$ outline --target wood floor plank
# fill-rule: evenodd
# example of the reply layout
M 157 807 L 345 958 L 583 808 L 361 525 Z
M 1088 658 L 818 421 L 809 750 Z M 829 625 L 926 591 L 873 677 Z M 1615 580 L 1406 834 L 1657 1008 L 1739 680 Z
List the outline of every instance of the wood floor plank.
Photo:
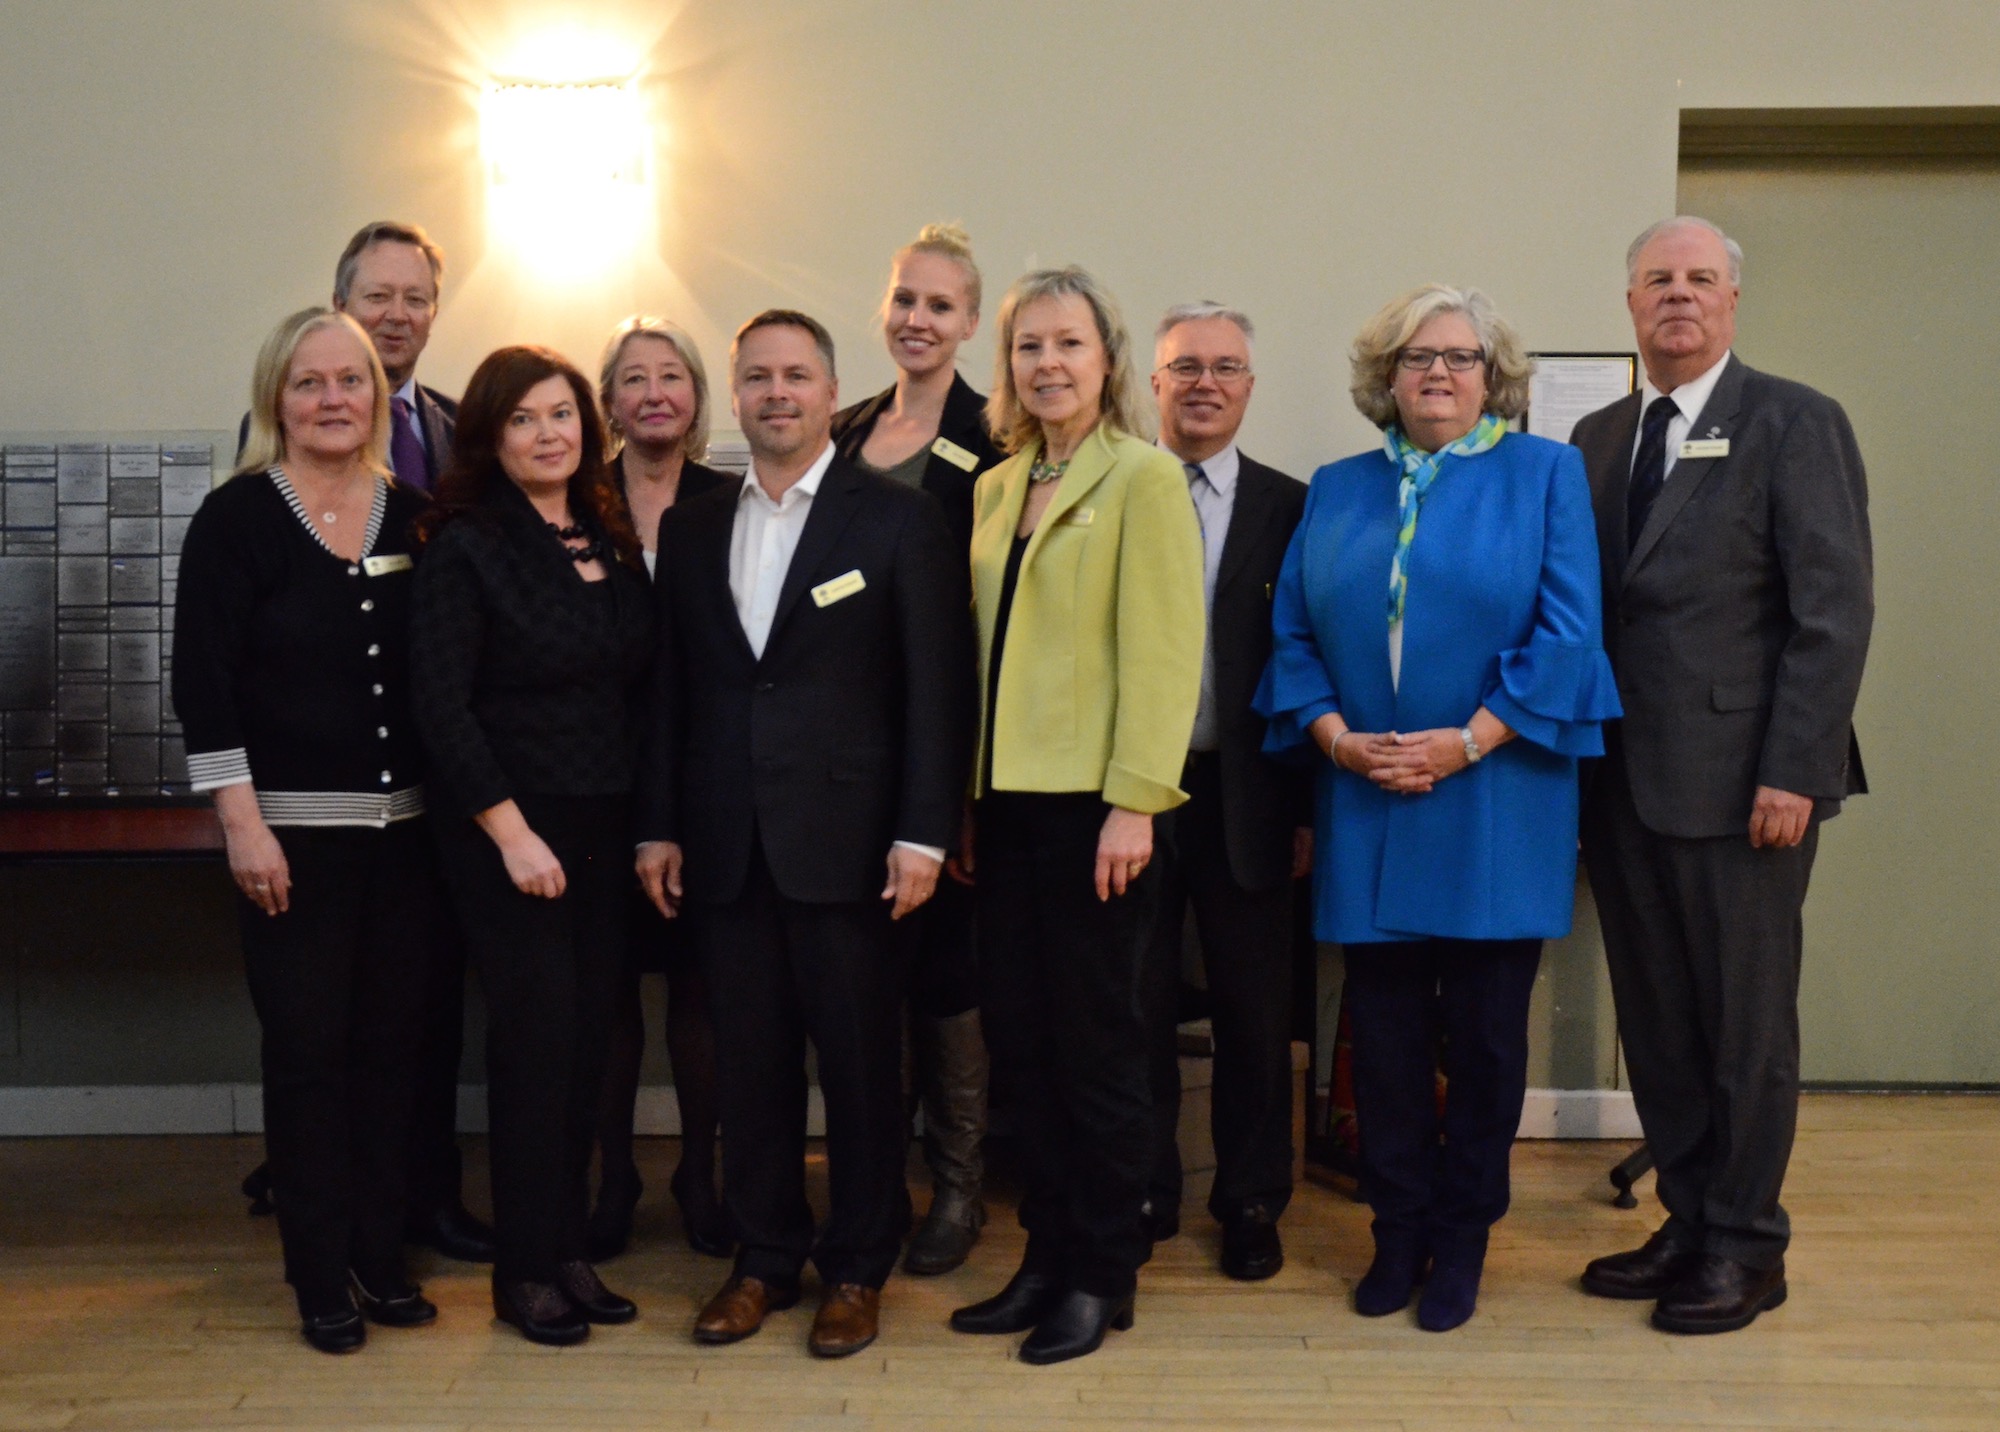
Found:
M 754 1429 L 758 1432 L 1040 1432 L 1069 1428 L 1350 1429 L 1354 1432 L 1494 1432 L 1495 1428 L 1953 1432 L 2000 1430 L 2000 1165 L 2000 1098 L 1812 1095 L 1804 1102 L 1787 1200 L 1796 1228 L 1788 1304 L 1734 1336 L 1686 1339 L 1652 1331 L 1644 1304 L 1607 1303 L 1581 1294 L 1575 1278 L 1589 1257 L 1641 1242 L 1660 1216 L 1642 1182 L 1639 1210 L 1612 1209 L 1604 1176 L 1624 1145 L 1534 1143 L 1516 1150 L 1513 1212 L 1494 1237 L 1477 1316 L 1452 1335 L 1423 1334 L 1412 1315 L 1359 1319 L 1348 1302 L 1371 1253 L 1366 1210 L 1334 1192 L 1303 1186 L 1284 1220 L 1288 1266 L 1264 1284 L 1234 1284 L 1216 1272 L 1217 1234 L 1202 1209 L 1205 1180 L 1190 1179 L 1182 1235 L 1162 1245 L 1142 1277 L 1137 1323 L 1095 1356 L 1055 1368 L 1027 1368 L 1012 1357 L 1014 1338 L 961 1338 L 946 1328 L 951 1309 L 997 1290 L 1020 1257 L 1023 1237 L 1002 1209 L 967 1266 L 942 1278 L 891 1280 L 880 1342 L 854 1358 L 826 1363 L 807 1354 L 810 1301 L 731 1348 L 697 1348 L 687 1336 L 695 1311 L 728 1271 L 681 1244 L 670 1204 L 646 1201 L 633 1254 L 605 1266 L 606 1280 L 641 1303 L 642 1319 L 565 1350 L 532 1347 L 492 1320 L 486 1272 L 428 1258 L 418 1269 L 442 1316 L 430 1329 L 372 1330 L 368 1347 L 352 1358 L 324 1358 L 301 1344 L 270 1220 L 247 1218 L 233 1185 L 261 1152 L 255 1141 L 227 1138 L 0 1140 L 0 1432 L 175 1432 L 182 1428 L 471 1432 L 475 1429 Z M 664 1188 L 677 1151 L 669 1141 L 644 1140 L 641 1158 L 649 1187 Z

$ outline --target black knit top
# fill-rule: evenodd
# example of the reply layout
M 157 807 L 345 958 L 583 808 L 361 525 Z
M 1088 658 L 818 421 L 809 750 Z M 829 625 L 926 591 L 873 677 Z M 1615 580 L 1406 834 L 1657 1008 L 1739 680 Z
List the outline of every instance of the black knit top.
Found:
M 520 491 L 502 480 L 482 505 L 447 522 L 428 545 L 416 586 L 412 629 L 413 711 L 429 757 L 432 805 L 470 816 L 521 794 L 564 796 L 627 795 L 634 780 L 638 700 L 651 655 L 651 596 L 646 577 L 607 556 L 608 576 L 597 583 L 585 582 L 570 554 Z
M 427 501 L 421 493 L 378 478 L 360 561 L 338 558 L 318 537 L 280 468 L 236 477 L 208 495 L 190 524 L 179 561 L 171 695 L 184 729 L 192 788 L 199 792 L 250 780 L 269 824 L 381 826 L 423 813 L 423 758 L 408 708 L 408 628 L 413 576 L 410 524 Z

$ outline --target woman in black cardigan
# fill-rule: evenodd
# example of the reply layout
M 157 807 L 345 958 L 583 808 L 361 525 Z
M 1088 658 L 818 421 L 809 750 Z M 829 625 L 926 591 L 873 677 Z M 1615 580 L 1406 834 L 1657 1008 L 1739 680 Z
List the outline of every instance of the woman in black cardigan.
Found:
M 175 614 L 174 707 L 184 727 L 192 789 L 213 792 L 239 900 L 245 970 L 260 1023 L 266 1145 L 288 1280 L 294 1287 L 306 1341 L 326 1353 L 355 1351 L 366 1340 L 361 1312 L 380 1325 L 413 1326 L 437 1315 L 403 1271 L 404 1169 L 437 875 L 424 820 L 423 759 L 408 709 L 408 615 L 413 575 L 409 527 L 426 499 L 388 477 L 388 384 L 370 341 L 349 317 L 311 308 L 283 320 L 257 357 L 247 441 L 238 473 L 205 499 L 184 537 Z
M 955 372 L 958 350 L 978 329 L 981 281 L 966 233 L 956 225 L 929 225 L 895 256 L 881 314 L 884 339 L 899 372 L 892 387 L 836 415 L 832 432 L 841 457 L 876 474 L 924 489 L 938 501 L 962 553 L 970 552 L 975 476 L 1002 459 L 985 426 L 985 399 Z M 913 948 L 911 992 L 914 1073 L 923 1098 L 926 1158 L 933 1180 L 933 1203 L 906 1250 L 904 1267 L 914 1274 L 941 1274 L 962 1264 L 984 1224 L 982 1143 L 985 1133 L 989 1067 L 980 1022 L 970 889 L 956 878 L 940 883 L 933 899 L 908 926 Z
M 714 1038 L 706 982 L 688 937 L 689 911 L 669 922 L 635 888 L 630 900 L 631 958 L 620 982 L 611 1026 L 598 1128 L 599 1190 L 588 1228 L 591 1259 L 613 1258 L 627 1247 L 642 1186 L 633 1151 L 633 1126 L 645 1037 L 639 978 L 644 973 L 663 973 L 668 987 L 666 1042 L 680 1119 L 681 1157 L 670 1184 L 688 1242 L 697 1252 L 727 1257 L 734 1248 L 716 1188 L 717 1105 Z M 668 508 L 727 483 L 728 477 L 697 460 L 707 453 L 710 403 L 705 365 L 690 335 L 663 319 L 639 315 L 623 321 L 610 337 L 601 362 L 599 391 L 611 443 L 610 471 L 653 570 L 659 519 Z
M 590 1323 L 629 1322 L 636 1307 L 605 1288 L 586 1256 L 587 1173 L 611 1009 L 625 961 L 636 689 L 646 671 L 651 603 L 636 538 L 603 464 L 603 435 L 591 386 L 565 359 L 542 348 L 508 347 L 491 354 L 475 372 L 461 402 L 452 458 L 422 526 L 430 536 L 415 595 L 412 637 L 412 705 L 431 763 L 440 852 L 470 956 L 485 991 L 493 1195 L 498 1248 L 493 1285 L 495 1313 L 535 1342 L 574 1343 L 587 1336 Z

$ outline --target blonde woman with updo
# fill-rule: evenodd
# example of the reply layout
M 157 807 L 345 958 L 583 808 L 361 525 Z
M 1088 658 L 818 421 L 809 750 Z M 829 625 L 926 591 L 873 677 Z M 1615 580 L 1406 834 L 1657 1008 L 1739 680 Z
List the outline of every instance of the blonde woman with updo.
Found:
M 927 492 L 938 501 L 961 552 L 970 545 L 975 477 L 1002 460 L 985 424 L 986 400 L 956 370 L 959 351 L 978 331 L 982 281 L 965 231 L 956 224 L 930 224 L 894 256 L 881 311 L 882 333 L 898 374 L 894 385 L 836 415 L 832 431 L 840 456 L 866 470 Z M 980 1023 L 972 896 L 963 868 L 955 860 L 932 900 L 910 923 L 914 1073 L 923 1099 L 925 1155 L 933 1180 L 932 1204 L 904 1254 L 906 1272 L 939 1275 L 963 1264 L 984 1225 L 982 1142 L 985 1134 L 989 1066 Z

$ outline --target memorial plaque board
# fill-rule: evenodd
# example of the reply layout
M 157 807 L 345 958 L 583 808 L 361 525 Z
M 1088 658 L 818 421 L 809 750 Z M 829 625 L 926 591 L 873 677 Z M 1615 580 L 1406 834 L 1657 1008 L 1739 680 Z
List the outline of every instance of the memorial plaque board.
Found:
M 108 547 L 108 508 L 104 506 L 69 504 L 59 506 L 57 527 L 59 550 L 66 555 L 107 552 Z
M 160 678 L 159 638 L 157 633 L 125 633 L 109 636 L 109 672 L 112 680 L 123 682 L 149 681 L 157 684 Z
M 161 705 L 161 687 L 156 683 L 121 683 L 110 687 L 109 718 L 114 734 L 156 733 L 160 728 Z
M 79 557 L 63 556 L 58 558 L 58 602 L 63 607 L 101 608 L 108 602 L 109 590 L 108 564 L 103 557 Z
M 56 486 L 53 480 L 32 480 L 19 477 L 10 466 L 7 477 L 7 525 L 11 532 L 26 529 L 52 529 L 56 526 L 57 514 Z
M 111 558 L 108 592 L 111 603 L 158 603 L 160 598 L 159 559 L 155 556 L 120 556 Z
M 110 513 L 114 522 L 121 517 L 156 517 L 160 514 L 161 486 L 157 476 L 137 478 L 113 478 L 110 484 Z
M 59 692 L 57 713 L 61 722 L 79 722 L 102 723 L 109 720 L 109 695 L 101 677 L 89 680 L 66 678 Z
M 109 664 L 109 639 L 107 635 L 63 632 L 56 636 L 57 662 L 59 671 L 66 676 L 72 673 L 106 672 Z
M 33 708 L 44 709 L 53 704 L 56 686 L 55 637 L 55 561 L 50 558 L 8 556 L 0 557 L 0 709 L 12 712 Z

